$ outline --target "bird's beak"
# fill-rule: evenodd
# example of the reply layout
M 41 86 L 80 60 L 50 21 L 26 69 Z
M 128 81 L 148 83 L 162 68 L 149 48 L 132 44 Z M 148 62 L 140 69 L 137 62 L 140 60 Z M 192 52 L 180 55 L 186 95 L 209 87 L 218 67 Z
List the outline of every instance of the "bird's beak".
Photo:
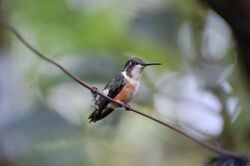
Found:
M 143 64 L 144 67 L 154 65 L 161 65 L 161 63 L 147 63 Z

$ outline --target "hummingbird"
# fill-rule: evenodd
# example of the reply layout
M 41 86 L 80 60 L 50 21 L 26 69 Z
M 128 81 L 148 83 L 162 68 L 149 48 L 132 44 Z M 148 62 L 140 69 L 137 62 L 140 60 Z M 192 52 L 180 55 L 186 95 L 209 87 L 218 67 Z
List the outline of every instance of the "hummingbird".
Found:
M 130 58 L 126 63 L 122 71 L 107 83 L 103 90 L 103 94 L 108 96 L 113 99 L 125 104 L 126 104 L 131 101 L 133 97 L 134 97 L 138 90 L 140 82 L 143 69 L 148 66 L 155 65 L 162 65 L 159 63 L 145 63 L 142 59 L 136 58 Z M 108 115 L 112 112 L 118 107 L 119 107 L 117 104 L 113 103 L 104 97 L 103 96 L 99 96 L 96 101 L 96 107 L 94 111 L 89 117 L 90 122 L 95 122 L 102 119 Z

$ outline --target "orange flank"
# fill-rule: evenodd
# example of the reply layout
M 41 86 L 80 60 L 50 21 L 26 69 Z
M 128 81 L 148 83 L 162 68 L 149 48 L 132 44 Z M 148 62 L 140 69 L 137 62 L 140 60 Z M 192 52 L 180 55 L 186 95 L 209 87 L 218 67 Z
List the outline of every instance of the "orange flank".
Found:
M 122 102 L 126 104 L 132 99 L 135 89 L 135 88 L 128 80 L 126 84 L 114 99 L 118 101 Z
M 135 89 L 135 88 L 128 80 L 128 82 L 122 89 L 114 98 L 116 100 L 125 103 L 123 104 L 127 104 L 132 98 L 134 93 L 133 93 Z M 116 109 L 114 108 L 118 107 L 116 103 L 115 105 L 114 103 L 110 105 L 108 105 L 104 110 L 103 108 L 102 113 L 106 112 L 106 111 L 110 109 L 108 108 L 111 108 Z

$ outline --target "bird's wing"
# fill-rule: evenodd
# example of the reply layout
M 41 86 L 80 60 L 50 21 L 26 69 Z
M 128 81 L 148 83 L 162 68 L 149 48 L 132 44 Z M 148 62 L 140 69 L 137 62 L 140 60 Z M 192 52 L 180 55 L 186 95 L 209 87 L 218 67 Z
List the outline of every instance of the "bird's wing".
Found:
M 104 91 L 106 95 L 112 98 L 113 98 L 120 92 L 123 87 L 125 83 L 125 81 L 124 77 L 121 73 L 118 75 L 108 82 L 108 83 L 105 87 L 103 91 Z M 101 96 L 97 105 L 98 105 L 99 110 L 102 110 L 108 105 L 109 101 L 109 100 Z
M 96 105 L 97 107 L 93 113 L 89 116 L 90 122 L 95 122 L 105 117 L 109 114 L 115 109 L 111 108 L 107 108 L 107 106 L 110 102 L 109 100 L 102 96 L 100 96 L 98 97 Z M 125 83 L 124 78 L 124 77 L 121 73 L 115 77 L 111 80 L 110 81 L 105 87 L 103 91 L 104 94 L 112 98 L 113 98 L 120 92 L 123 87 Z

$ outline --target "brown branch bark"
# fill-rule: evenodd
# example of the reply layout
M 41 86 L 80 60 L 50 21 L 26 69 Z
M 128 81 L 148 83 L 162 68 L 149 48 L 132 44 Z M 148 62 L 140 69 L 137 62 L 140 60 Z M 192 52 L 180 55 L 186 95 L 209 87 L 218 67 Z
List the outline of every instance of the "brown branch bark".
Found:
M 144 113 L 120 102 L 113 99 L 108 96 L 107 96 L 100 92 L 95 88 L 90 86 L 77 77 L 72 74 L 62 66 L 48 57 L 41 53 L 33 47 L 20 35 L 16 29 L 11 26 L 6 22 L 0 20 L 0 27 L 4 28 L 9 31 L 13 33 L 20 41 L 34 53 L 40 57 L 41 58 L 54 65 L 64 72 L 65 74 L 78 83 L 89 90 L 92 94 L 97 95 L 97 94 L 106 98 L 112 102 L 128 110 L 149 119 L 162 125 L 173 130 L 178 133 L 209 150 L 216 153 L 228 156 L 235 158 L 241 158 L 245 156 L 246 156 L 238 152 L 236 152 L 224 149 L 220 147 L 200 141 L 187 134 L 180 129 L 176 127 Z M 248 160 L 249 163 L 250 157 L 247 156 Z

